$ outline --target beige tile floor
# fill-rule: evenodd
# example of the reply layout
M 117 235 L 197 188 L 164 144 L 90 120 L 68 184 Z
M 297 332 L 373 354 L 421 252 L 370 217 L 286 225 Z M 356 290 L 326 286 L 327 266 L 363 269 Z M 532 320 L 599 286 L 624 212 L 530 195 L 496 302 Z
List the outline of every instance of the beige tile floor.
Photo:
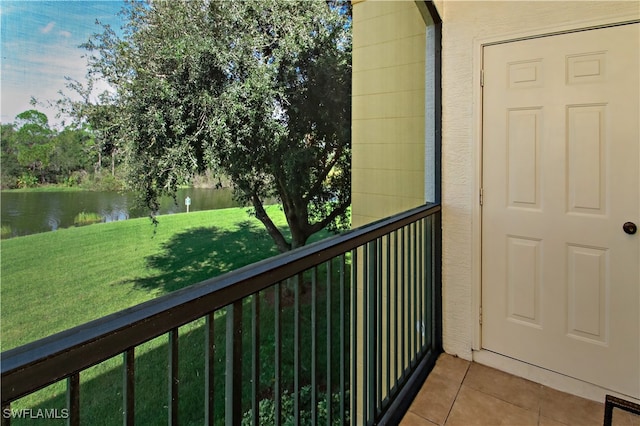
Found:
M 443 354 L 438 360 L 434 369 L 431 373 L 402 421 L 400 426 L 442 426 L 503 425 L 524 426 L 528 425 L 545 426 L 568 425 L 602 425 L 604 416 L 604 404 L 584 399 L 469 361 Z M 613 425 L 640 426 L 640 417 L 614 408 Z

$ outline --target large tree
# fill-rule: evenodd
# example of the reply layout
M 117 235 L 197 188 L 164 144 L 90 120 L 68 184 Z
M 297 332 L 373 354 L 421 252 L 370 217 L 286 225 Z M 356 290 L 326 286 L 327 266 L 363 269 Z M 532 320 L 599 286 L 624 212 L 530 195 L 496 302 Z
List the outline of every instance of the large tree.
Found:
M 22 170 L 22 167 L 18 161 L 18 149 L 15 138 L 16 130 L 14 124 L 1 124 L 0 145 L 0 184 L 2 188 L 15 186 Z
M 92 136 L 90 143 L 86 144 L 87 153 L 93 160 L 94 174 L 101 173 L 105 156 L 110 158 L 110 166 L 111 175 L 115 177 L 116 155 L 121 154 L 120 139 L 117 134 L 122 123 L 119 116 L 118 99 L 117 94 L 108 89 L 100 92 L 94 87 L 103 78 L 94 74 L 95 70 L 91 69 L 87 76 L 87 80 L 85 84 L 77 80 L 66 77 L 67 81 L 66 87 L 72 94 L 59 91 L 61 98 L 54 103 L 58 110 L 58 118 L 65 117 L 71 117 L 73 121 L 72 126 L 76 128 L 81 129 Z M 111 30 L 107 26 L 107 33 L 111 34 Z
M 281 251 L 304 245 L 309 236 L 322 229 L 345 221 L 350 199 L 350 124 L 351 60 L 350 11 L 348 2 L 262 0 L 258 1 L 191 1 L 130 2 L 126 10 L 127 24 L 122 35 L 107 26 L 84 46 L 90 51 L 90 75 L 104 77 L 116 91 L 118 144 L 126 147 L 132 184 L 143 194 L 147 205 L 155 211 L 159 195 L 171 194 L 194 174 L 207 169 L 215 169 L 232 180 L 239 198 L 250 204 Z M 275 197 L 281 202 L 292 235 L 288 241 L 264 210 L 264 202 Z
M 46 173 L 54 148 L 53 138 L 56 132 L 49 127 L 47 116 L 42 112 L 32 109 L 23 112 L 16 116 L 16 126 L 19 128 L 15 134 L 15 144 L 17 151 L 17 158 L 20 165 L 28 169 L 32 174 L 41 183 L 45 183 Z

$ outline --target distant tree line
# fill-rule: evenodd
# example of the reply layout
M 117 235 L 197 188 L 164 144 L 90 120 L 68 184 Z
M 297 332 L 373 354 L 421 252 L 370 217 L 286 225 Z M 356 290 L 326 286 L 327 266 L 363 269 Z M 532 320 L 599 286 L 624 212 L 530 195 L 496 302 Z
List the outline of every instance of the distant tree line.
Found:
M 69 126 L 59 130 L 50 127 L 48 117 L 38 110 L 32 109 L 20 113 L 14 122 L 1 125 L 1 149 L 0 153 L 1 183 L 3 189 L 31 187 L 48 184 L 61 184 L 69 186 L 86 185 L 101 186 L 105 189 L 117 189 L 122 184 L 116 177 L 116 170 L 120 165 L 117 151 L 109 144 L 100 143 L 94 132 L 85 127 Z

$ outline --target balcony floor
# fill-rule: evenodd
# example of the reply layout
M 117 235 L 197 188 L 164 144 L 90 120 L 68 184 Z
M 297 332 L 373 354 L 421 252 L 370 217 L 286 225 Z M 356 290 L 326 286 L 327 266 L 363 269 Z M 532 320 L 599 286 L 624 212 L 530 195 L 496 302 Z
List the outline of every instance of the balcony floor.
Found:
M 604 404 L 577 397 L 479 364 L 444 354 L 440 358 L 402 421 L 400 426 L 506 425 L 534 425 L 545 426 L 568 425 L 602 425 L 604 416 Z M 640 426 L 640 417 L 618 409 L 614 409 L 613 425 Z

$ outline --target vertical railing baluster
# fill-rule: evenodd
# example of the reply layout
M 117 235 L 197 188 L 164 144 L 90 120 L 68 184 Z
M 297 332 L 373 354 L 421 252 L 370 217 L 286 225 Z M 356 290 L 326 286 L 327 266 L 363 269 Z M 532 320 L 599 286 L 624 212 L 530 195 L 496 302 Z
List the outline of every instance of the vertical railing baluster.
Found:
M 281 298 L 281 283 L 277 283 L 274 287 L 274 342 L 275 349 L 274 360 L 275 367 L 274 370 L 274 391 L 275 405 L 274 409 L 275 425 L 280 425 L 282 422 L 281 414 L 282 408 L 282 397 L 281 374 L 281 365 L 282 361 L 281 356 L 281 330 L 282 324 L 280 308 Z
M 411 287 L 409 290 L 409 366 L 413 367 L 416 357 L 415 358 L 416 350 L 416 269 L 416 252 L 415 248 L 416 240 L 416 229 L 415 224 L 413 221 L 409 226 L 409 232 L 412 234 L 409 238 L 409 259 L 411 263 L 409 269 L 412 278 L 409 281 Z
M 339 378 L 340 385 L 339 386 L 339 406 L 340 424 L 345 426 L 346 397 L 345 399 L 346 386 L 347 366 L 345 362 L 346 341 L 345 336 L 346 318 L 345 281 L 346 257 L 344 253 L 340 256 L 340 260 L 339 305 L 340 303 L 339 318 L 340 352 L 339 361 L 340 365 Z
M 409 331 L 410 341 L 409 346 L 410 366 L 413 367 L 416 360 L 416 342 L 418 335 L 416 332 L 416 292 L 418 285 L 416 262 L 416 225 L 413 221 L 409 226 L 411 233 L 411 238 L 409 241 L 409 251 L 411 259 L 411 287 L 409 299 L 410 306 L 409 307 Z
M 433 322 L 435 318 L 433 318 L 433 288 L 435 276 L 435 271 L 433 259 L 433 216 L 429 216 L 427 219 L 427 226 L 425 242 L 425 261 L 427 265 L 427 294 L 425 298 L 424 316 L 427 322 L 426 333 L 427 331 L 427 346 L 432 349 L 433 345 Z
M 294 356 L 294 425 L 300 425 L 300 375 L 301 371 L 300 364 L 301 339 L 300 332 L 300 287 L 301 277 L 300 275 L 296 275 L 293 281 L 294 285 L 294 349 L 295 347 Z
M 367 351 L 368 357 L 366 361 L 369 374 L 368 386 L 367 423 L 372 423 L 374 420 L 377 406 L 376 402 L 377 396 L 377 352 L 376 348 L 377 328 L 377 303 L 376 299 L 377 293 L 377 268 L 376 264 L 377 248 L 377 239 L 368 243 L 368 254 L 365 258 L 367 262 L 368 276 L 368 280 L 365 280 L 365 288 L 369 287 L 368 291 L 367 310 L 369 318 L 367 330 L 368 331 L 367 346 Z
M 126 425 L 134 425 L 135 421 L 135 348 L 131 348 L 123 353 L 123 413 L 123 423 Z
M 169 346 L 168 369 L 169 373 L 168 398 L 168 421 L 170 425 L 177 425 L 179 418 L 179 344 L 178 346 L 179 338 L 178 328 L 174 328 L 169 333 Z
M 332 275 L 333 271 L 332 265 L 333 259 L 326 262 L 327 268 L 326 293 L 326 368 L 326 407 L 327 415 L 326 424 L 330 426 L 332 422 L 332 376 L 333 372 L 332 363 L 332 307 L 332 287 L 333 279 Z
M 376 289 L 376 304 L 374 308 L 376 313 L 376 324 L 375 322 L 376 332 L 375 342 L 376 350 L 376 408 L 375 413 L 376 417 L 382 410 L 382 336 L 382 319 L 383 321 L 382 310 L 383 303 L 382 294 L 382 237 L 376 239 L 375 261 L 376 279 L 375 283 Z
M 424 265 L 424 277 L 425 287 L 423 297 L 423 307 L 422 312 L 424 324 L 424 348 L 426 352 L 430 347 L 430 331 L 432 322 L 429 315 L 430 310 L 429 306 L 431 286 L 432 281 L 431 278 L 431 263 L 429 258 L 430 224 L 429 217 L 424 219 L 424 228 L 423 249 L 422 254 Z
M 433 285 L 433 304 L 434 310 L 433 315 L 434 321 L 434 348 L 438 349 L 442 349 L 442 303 L 441 305 L 442 296 L 441 292 L 442 276 L 442 227 L 441 229 L 442 212 L 438 211 L 433 217 L 435 222 L 433 226 L 433 255 L 432 260 L 435 270 Z
M 238 426 L 241 424 L 242 416 L 242 387 L 243 383 L 242 376 L 242 345 L 244 329 L 243 328 L 243 300 L 238 300 L 233 304 L 234 316 L 234 331 L 233 354 L 235 360 L 233 372 L 233 404 L 234 420 L 232 424 Z
M 413 331 L 415 334 L 413 341 L 413 365 L 418 364 L 418 354 L 420 351 L 420 334 L 418 331 L 418 296 L 420 284 L 418 277 L 419 277 L 418 252 L 418 222 L 413 222 L 413 229 L 414 234 L 413 243 L 413 315 Z
M 386 336 L 385 342 L 386 350 L 386 388 L 387 398 L 390 399 L 391 395 L 391 233 L 386 235 L 386 254 L 385 258 L 386 270 L 386 274 L 385 278 L 386 284 Z
M 430 234 L 429 223 L 430 218 L 426 217 L 424 223 L 424 229 L 423 254 L 424 270 L 425 290 L 423 298 L 423 316 L 425 324 L 424 328 L 425 338 L 425 350 L 430 349 L 430 329 L 432 321 L 429 317 L 430 308 L 429 307 L 430 294 L 432 282 L 431 277 L 431 270 L 432 270 L 429 257 L 430 250 L 429 249 Z
M 401 338 L 401 382 L 404 382 L 406 366 L 406 348 L 405 343 L 406 329 L 405 290 L 406 286 L 405 265 L 406 258 L 405 253 L 405 227 L 398 229 L 401 233 L 401 243 L 400 264 L 401 268 L 400 275 L 400 294 L 401 304 L 400 308 L 401 320 L 400 326 Z
M 358 394 L 357 389 L 358 384 L 357 367 L 358 350 L 359 348 L 357 342 L 357 326 L 358 310 L 357 305 L 358 301 L 357 292 L 357 278 L 358 280 L 357 269 L 358 262 L 357 255 L 357 248 L 351 251 L 352 255 L 351 264 L 351 302 L 352 306 L 351 311 L 350 320 L 352 328 L 352 335 L 350 352 L 351 356 L 351 382 L 350 386 L 351 392 L 351 405 L 350 422 L 352 426 L 357 426 L 357 398 Z
M 251 316 L 252 338 L 252 383 L 251 390 L 252 396 L 251 400 L 252 404 L 252 419 L 253 425 L 259 425 L 259 405 L 260 383 L 260 361 L 259 357 L 260 345 L 260 297 L 259 293 L 255 293 L 252 297 L 251 302 Z
M 241 424 L 242 414 L 242 363 L 241 359 L 242 355 L 242 339 L 243 335 L 242 322 L 242 300 L 238 300 L 231 305 L 227 307 L 226 336 L 226 366 L 225 389 L 225 414 L 226 424 L 234 426 Z
M 419 298 L 421 282 L 420 279 L 419 248 L 419 223 L 417 220 L 414 224 L 415 235 L 414 248 L 414 253 L 413 253 L 415 265 L 414 264 L 415 274 L 414 314 L 415 318 L 413 326 L 415 334 L 414 347 L 414 353 L 415 363 L 417 364 L 419 360 L 420 344 L 420 335 L 418 326 L 420 317 L 419 312 Z
M 362 423 L 368 424 L 368 415 L 369 395 L 370 391 L 368 383 L 370 365 L 368 361 L 369 359 L 369 334 L 368 323 L 370 316 L 368 301 L 369 273 L 368 268 L 369 257 L 368 250 L 368 244 L 362 245 L 363 253 L 362 284 L 363 287 L 362 306 L 362 362 L 363 366 L 362 371 L 362 411 L 363 419 Z
M 215 392 L 215 374 L 214 376 L 215 364 L 215 313 L 213 312 L 206 316 L 205 333 L 205 418 L 205 424 L 209 426 L 213 426 L 215 418 L 215 398 L 214 400 Z
M 412 228 L 412 224 L 408 224 L 407 229 L 408 233 L 407 248 L 408 265 L 407 266 L 407 305 L 407 340 L 407 366 L 410 375 L 411 366 L 413 365 L 413 342 L 414 338 L 413 327 L 413 320 L 412 311 L 414 298 L 413 293 L 415 277 L 414 274 L 413 253 L 413 249 L 412 245 L 415 235 Z
M 418 352 L 422 354 L 424 346 L 424 318 L 422 314 L 423 310 L 424 280 L 424 265 L 422 251 L 424 238 L 423 229 L 423 219 L 420 219 L 417 223 L 418 228 L 417 237 L 418 237 L 417 244 L 418 274 L 417 318 L 418 318 L 417 328 L 418 338 Z
M 423 311 L 423 315 L 425 319 L 425 350 L 429 350 L 431 341 L 430 336 L 430 327 L 432 322 L 429 316 L 431 310 L 429 306 L 429 302 L 431 297 L 432 277 L 432 270 L 430 256 L 430 234 L 431 234 L 429 225 L 430 221 L 430 217 L 426 217 L 424 223 L 424 232 L 425 232 L 423 253 L 425 268 L 425 289 Z
M 412 293 L 412 282 L 413 278 L 412 259 L 412 241 L 413 235 L 410 224 L 406 226 L 407 234 L 408 232 L 407 245 L 407 264 L 406 293 L 407 301 L 406 324 L 405 329 L 407 333 L 407 357 L 406 366 L 410 374 L 410 368 L 413 359 L 412 354 L 412 327 L 411 323 Z
M 80 373 L 75 373 L 67 378 L 67 390 L 66 394 L 68 414 L 67 421 L 67 426 L 76 426 L 80 425 Z
M 317 267 L 312 268 L 311 297 L 311 421 L 313 426 L 317 425 L 317 385 L 316 381 L 317 369 L 317 340 L 318 336 L 317 329 Z
M 398 307 L 399 301 L 399 275 L 398 277 L 399 269 L 399 232 L 397 229 L 394 233 L 394 270 L 393 274 L 394 278 L 394 341 L 395 339 L 394 348 L 394 388 L 397 393 L 398 385 L 398 379 L 400 375 L 399 364 L 400 366 L 399 360 L 400 346 L 399 342 L 400 338 L 399 331 L 399 311 Z

